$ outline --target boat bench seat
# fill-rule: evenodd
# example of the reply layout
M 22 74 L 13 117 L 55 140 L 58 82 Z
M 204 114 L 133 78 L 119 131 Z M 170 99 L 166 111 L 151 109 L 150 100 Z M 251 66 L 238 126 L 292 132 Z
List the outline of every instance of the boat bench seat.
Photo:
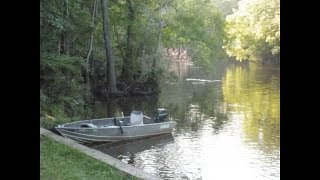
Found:
M 131 125 L 130 120 L 131 119 L 126 119 L 128 118 L 124 119 L 120 122 L 122 122 L 121 125 L 124 126 L 130 126 Z
M 125 118 L 121 119 L 121 120 L 114 118 L 113 121 L 115 126 L 121 126 L 119 125 L 124 126 L 130 126 L 131 125 L 130 120 L 131 119 Z
M 119 126 L 109 125 L 103 125 L 99 127 L 101 127 L 102 128 L 113 127 L 117 127 Z
M 80 126 L 82 128 L 97 128 L 97 126 L 91 123 L 81 123 Z

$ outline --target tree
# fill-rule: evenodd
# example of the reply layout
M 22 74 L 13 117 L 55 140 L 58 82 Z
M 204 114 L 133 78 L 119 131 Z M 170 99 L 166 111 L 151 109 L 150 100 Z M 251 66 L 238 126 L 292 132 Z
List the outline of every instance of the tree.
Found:
M 107 63 L 106 70 L 106 77 L 108 94 L 109 94 L 113 95 L 117 93 L 116 80 L 115 70 L 114 65 L 114 60 L 112 54 L 112 50 L 111 41 L 109 33 L 109 24 L 108 15 L 107 4 L 107 0 L 101 0 L 102 7 L 103 27 L 103 35 L 105 43 L 105 47 Z
M 92 19 L 91 24 L 93 28 L 92 29 L 89 40 L 88 44 L 89 44 L 88 52 L 85 59 L 87 64 L 86 78 L 86 82 L 87 96 L 89 96 L 91 92 L 90 89 L 91 91 L 90 74 L 92 77 L 92 62 L 90 60 L 92 59 L 91 56 L 92 51 L 93 47 L 93 42 L 95 26 L 96 26 L 96 21 L 98 6 L 98 0 L 94 0 L 94 3 L 92 15 Z
M 176 3 L 174 10 L 168 13 L 169 18 L 163 31 L 164 31 L 165 46 L 169 48 L 178 48 L 182 46 L 186 49 L 189 56 L 191 57 L 192 61 L 205 67 L 208 67 L 224 57 L 223 49 L 222 49 L 224 33 L 224 19 L 221 13 L 213 2 L 204 0 L 199 1 L 187 0 L 182 0 Z
M 233 14 L 226 17 L 227 24 L 226 26 L 227 38 L 226 36 L 224 47 L 228 55 L 237 58 L 235 59 L 240 61 L 245 60 L 249 60 L 258 62 L 275 61 L 280 61 L 279 57 L 280 53 L 280 0 L 239 0 L 239 6 L 237 10 L 235 10 Z
M 40 0 L 40 54 L 41 60 L 40 67 L 41 110 L 42 114 L 74 116 L 87 108 L 91 95 L 98 97 L 109 95 L 145 95 L 159 92 L 159 80 L 171 77 L 168 66 L 170 61 L 166 55 L 166 50 L 176 48 L 187 51 L 192 60 L 199 64 L 206 65 L 218 58 L 221 51 L 224 23 L 221 13 L 215 7 L 211 0 L 162 0 L 158 1 L 132 0 L 111 0 L 111 5 L 107 7 L 108 0 L 101 0 L 102 11 L 98 10 L 98 0 Z
M 130 68 L 132 68 L 133 54 L 133 37 L 134 35 L 132 27 L 134 22 L 134 9 L 131 0 L 126 0 L 126 2 L 128 9 L 128 17 L 127 34 L 126 53 L 124 58 L 123 59 L 123 63 L 122 70 L 121 74 L 120 79 L 124 81 L 124 80 L 129 78 L 131 77 Z

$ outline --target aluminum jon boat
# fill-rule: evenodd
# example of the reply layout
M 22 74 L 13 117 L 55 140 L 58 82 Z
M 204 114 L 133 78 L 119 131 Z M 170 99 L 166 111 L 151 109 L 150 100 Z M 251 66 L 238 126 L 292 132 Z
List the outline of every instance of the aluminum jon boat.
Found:
M 142 111 L 132 111 L 131 115 L 126 117 L 119 117 L 96 119 L 86 120 L 63 124 L 55 127 L 56 130 L 61 133 L 64 137 L 75 140 L 82 143 L 109 142 L 123 141 L 127 140 L 140 139 L 158 135 L 171 133 L 177 122 L 171 121 L 167 121 L 167 111 L 164 109 L 157 109 L 157 113 L 155 117 L 151 118 L 143 115 Z

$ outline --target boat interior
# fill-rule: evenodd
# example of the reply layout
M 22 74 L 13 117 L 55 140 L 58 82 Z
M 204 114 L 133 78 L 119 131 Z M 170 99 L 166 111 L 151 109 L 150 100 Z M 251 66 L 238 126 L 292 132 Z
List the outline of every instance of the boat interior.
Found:
M 130 126 L 131 124 L 130 120 L 130 116 L 126 116 L 128 117 L 118 117 L 110 118 L 96 119 L 79 121 L 65 124 L 61 127 L 66 127 L 85 128 L 95 128 L 100 127 L 119 126 Z M 154 123 L 163 122 L 156 119 L 153 119 L 149 117 L 145 116 L 143 116 L 143 124 L 149 124 Z

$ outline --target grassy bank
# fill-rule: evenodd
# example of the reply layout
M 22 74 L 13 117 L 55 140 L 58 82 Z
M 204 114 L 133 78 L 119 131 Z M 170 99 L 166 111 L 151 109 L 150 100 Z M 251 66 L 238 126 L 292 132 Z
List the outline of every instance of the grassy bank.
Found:
M 81 179 L 85 180 L 90 179 L 100 180 L 113 179 L 119 180 L 138 179 L 101 162 L 90 157 L 82 153 L 63 144 L 61 144 L 49 138 L 44 136 L 40 136 L 40 178 L 44 180 L 69 179 Z

